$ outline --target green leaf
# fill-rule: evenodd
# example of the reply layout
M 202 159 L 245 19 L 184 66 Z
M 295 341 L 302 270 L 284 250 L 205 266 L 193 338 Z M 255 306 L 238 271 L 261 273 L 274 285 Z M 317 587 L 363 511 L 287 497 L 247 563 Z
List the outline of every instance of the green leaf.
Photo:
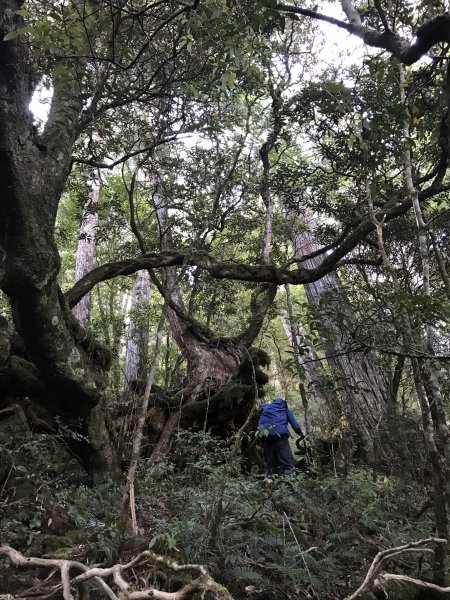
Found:
M 10 31 L 4 36 L 3 41 L 9 41 L 15 39 L 19 34 L 19 32 L 17 31 Z
M 34 31 L 34 27 L 30 25 L 26 25 L 28 26 L 20 27 L 17 31 L 17 33 L 20 34 L 27 33 L 31 33 Z
M 227 71 L 221 75 L 221 86 L 224 88 L 233 88 L 235 84 L 236 75 L 237 74 L 231 71 Z
M 266 23 L 266 20 L 263 15 L 262 15 L 258 13 L 253 16 L 252 23 L 252 25 L 255 31 L 261 31 L 264 27 Z

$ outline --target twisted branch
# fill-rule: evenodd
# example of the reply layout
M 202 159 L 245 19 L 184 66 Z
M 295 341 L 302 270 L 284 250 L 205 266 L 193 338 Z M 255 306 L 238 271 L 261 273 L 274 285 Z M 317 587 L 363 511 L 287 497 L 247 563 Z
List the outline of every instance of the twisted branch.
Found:
M 144 551 L 125 564 L 116 564 L 107 568 L 96 566 L 89 567 L 80 562 L 66 559 L 49 559 L 25 556 L 10 546 L 0 546 L 0 555 L 6 555 L 17 567 L 41 566 L 60 572 L 61 583 L 53 590 L 52 594 L 62 589 L 64 600 L 76 600 L 71 590 L 75 586 L 79 586 L 87 581 L 92 579 L 96 581 L 111 600 L 119 600 L 119 598 L 125 598 L 129 600 L 144 600 L 152 598 L 158 600 L 184 600 L 197 592 L 209 592 L 215 600 L 234 600 L 228 591 L 214 580 L 203 565 L 195 564 L 179 564 L 149 550 Z M 168 592 L 152 587 L 141 590 L 132 590 L 130 585 L 125 578 L 125 572 L 131 569 L 141 562 L 149 560 L 154 563 L 160 564 L 175 572 L 188 571 L 194 571 L 197 577 L 174 592 Z M 81 573 L 70 579 L 70 570 L 82 571 Z M 117 592 L 105 582 L 109 577 L 113 580 L 112 585 L 116 588 Z

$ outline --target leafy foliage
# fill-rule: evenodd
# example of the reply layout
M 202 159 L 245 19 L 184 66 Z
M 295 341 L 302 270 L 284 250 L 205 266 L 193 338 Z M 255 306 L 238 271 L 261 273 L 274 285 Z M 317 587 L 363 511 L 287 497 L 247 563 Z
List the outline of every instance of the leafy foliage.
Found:
M 352 470 L 347 476 L 296 476 L 288 480 L 270 483 L 258 477 L 243 478 L 235 461 L 223 445 L 207 435 L 182 433 L 177 440 L 173 462 L 153 464 L 142 460 L 138 473 L 136 490 L 137 512 L 141 543 L 184 562 L 208 564 L 213 575 L 239 597 L 250 584 L 272 599 L 281 593 L 289 598 L 325 597 L 336 600 L 356 586 L 376 550 L 416 539 L 430 524 L 427 514 L 415 518 L 423 499 L 423 490 L 419 481 L 373 473 L 364 468 Z M 60 556 L 62 552 L 94 561 L 115 559 L 119 548 L 116 525 L 121 485 L 110 480 L 91 488 L 74 481 L 69 487 L 54 469 L 42 477 L 50 448 L 54 457 L 63 456 L 52 438 L 39 436 L 31 446 L 25 446 L 12 452 L 16 459 L 29 451 L 33 451 L 35 470 L 30 472 L 30 463 L 14 472 L 14 487 L 27 482 L 36 489 L 36 502 L 32 504 L 15 496 L 11 485 L 9 494 L 16 498 L 15 506 L 6 507 L 1 524 L 3 542 L 17 545 L 31 554 L 39 552 L 47 556 Z M 402 572 L 415 573 L 417 562 L 402 563 Z M 58 530 L 52 529 L 49 514 L 62 516 Z M 181 465 L 177 460 L 177 452 L 182 453 L 186 461 Z

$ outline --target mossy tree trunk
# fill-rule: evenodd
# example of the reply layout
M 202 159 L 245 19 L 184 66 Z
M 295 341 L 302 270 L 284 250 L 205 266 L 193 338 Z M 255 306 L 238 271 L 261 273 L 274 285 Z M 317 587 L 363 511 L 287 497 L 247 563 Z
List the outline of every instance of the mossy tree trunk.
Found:
M 53 95 L 48 120 L 42 135 L 37 135 L 29 109 L 31 95 L 32 67 L 24 35 L 4 42 L 5 35 L 23 25 L 21 17 L 16 12 L 23 4 L 16 0 L 3 0 L 0 7 L 0 192 L 2 199 L 0 206 L 0 286 L 9 299 L 15 326 L 25 345 L 27 357 L 38 369 L 47 405 L 55 412 L 77 418 L 86 419 L 91 411 L 100 401 L 105 381 L 105 372 L 109 366 L 109 353 L 96 342 L 79 324 L 70 312 L 57 282 L 60 260 L 54 238 L 55 222 L 59 201 L 69 173 L 73 146 L 78 135 L 77 122 L 83 107 L 79 86 L 79 77 L 53 74 Z M 92 440 L 97 452 L 102 453 L 104 440 Z

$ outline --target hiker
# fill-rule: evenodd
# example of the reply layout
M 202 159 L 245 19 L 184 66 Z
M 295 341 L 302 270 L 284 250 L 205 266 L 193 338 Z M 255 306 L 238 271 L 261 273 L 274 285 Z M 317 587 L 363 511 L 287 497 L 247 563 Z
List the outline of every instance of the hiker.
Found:
M 268 477 L 278 474 L 278 475 L 287 476 L 293 473 L 295 462 L 289 443 L 289 435 L 288 425 L 290 425 L 300 438 L 304 437 L 303 433 L 300 426 L 292 412 L 288 409 L 286 399 L 279 397 L 274 399 L 271 403 L 262 404 L 258 425 L 258 431 L 267 432 L 267 435 L 262 434 L 261 439 L 266 465 L 266 473 Z

